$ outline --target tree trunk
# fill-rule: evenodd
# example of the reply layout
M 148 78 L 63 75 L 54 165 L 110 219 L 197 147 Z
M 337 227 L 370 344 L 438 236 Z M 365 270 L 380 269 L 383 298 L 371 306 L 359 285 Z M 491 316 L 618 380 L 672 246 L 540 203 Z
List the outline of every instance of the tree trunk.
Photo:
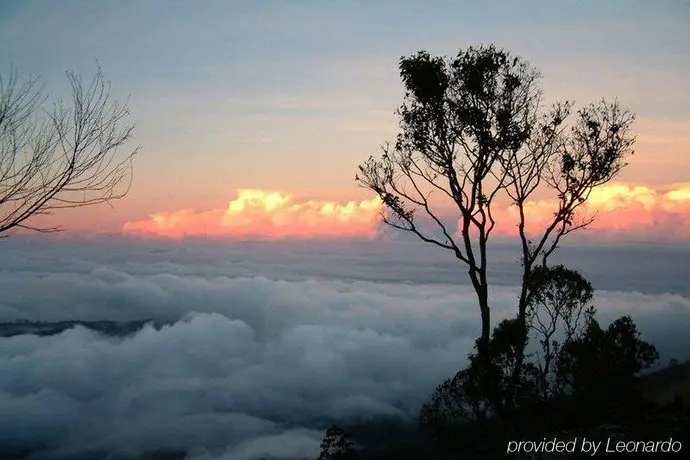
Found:
M 502 419 L 504 412 L 504 405 L 502 393 L 497 386 L 495 363 L 493 362 L 491 350 L 491 314 L 488 298 L 488 289 L 486 284 L 481 284 L 476 290 L 479 303 L 482 323 L 481 336 L 478 341 L 477 346 L 478 362 L 481 367 L 480 374 L 483 381 L 481 385 L 487 400 L 491 402 L 496 412 L 496 416 Z
M 471 268 L 469 271 L 470 278 L 478 300 L 481 317 L 481 335 L 478 344 L 478 353 L 480 357 L 488 354 L 488 349 L 490 341 L 491 330 L 490 309 L 488 299 L 488 288 L 485 282 L 483 284 L 480 278 L 486 278 L 481 276 L 476 276 L 480 269 Z
M 518 314 L 517 319 L 522 329 L 523 335 L 520 341 L 517 345 L 517 353 L 515 366 L 508 384 L 506 402 L 507 409 L 511 410 L 515 408 L 516 394 L 519 383 L 522 377 L 522 369 L 524 365 L 525 352 L 527 343 L 526 337 L 528 330 L 526 309 L 527 309 L 527 300 L 528 292 L 527 283 L 531 271 L 529 266 L 525 266 L 523 273 L 522 286 L 518 306 Z

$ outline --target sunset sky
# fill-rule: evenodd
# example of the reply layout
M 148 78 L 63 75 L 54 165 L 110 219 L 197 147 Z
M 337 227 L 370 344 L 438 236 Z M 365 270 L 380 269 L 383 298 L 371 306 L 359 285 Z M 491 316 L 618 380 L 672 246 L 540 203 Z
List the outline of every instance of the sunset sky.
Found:
M 632 232 L 652 239 L 662 232 L 690 238 L 690 64 L 690 2 L 680 1 L 417 1 L 117 1 L 9 1 L 0 3 L 0 71 L 5 74 L 13 63 L 21 75 L 40 75 L 51 96 L 66 96 L 65 69 L 92 76 L 97 58 L 116 95 L 129 99 L 141 152 L 136 161 L 134 183 L 129 197 L 114 204 L 56 215 L 68 229 L 178 236 L 186 234 L 292 236 L 370 236 L 376 234 L 378 203 L 353 183 L 356 166 L 396 134 L 395 108 L 401 103 L 402 89 L 397 70 L 397 59 L 422 49 L 447 56 L 473 44 L 494 43 L 526 58 L 541 70 L 547 101 L 570 98 L 583 105 L 606 97 L 615 97 L 637 114 L 635 155 L 615 185 L 592 196 L 591 206 L 602 214 L 596 227 L 609 233 Z M 548 202 L 533 203 L 535 220 L 548 215 Z M 507 219 L 503 229 L 510 234 L 512 223 Z
M 650 357 L 656 349 L 659 359 L 636 376 L 663 370 L 639 380 L 653 398 L 684 394 L 687 382 L 673 377 L 690 359 L 690 0 L 0 0 L 0 119 L 8 74 L 40 78 L 47 96 L 46 112 L 59 100 L 73 101 L 67 72 L 75 72 L 87 86 L 100 67 L 115 99 L 127 101 L 136 130 L 124 154 L 140 146 L 128 195 L 109 204 L 57 211 L 22 224 L 64 227 L 64 232 L 36 233 L 20 226 L 4 231 L 27 195 L 12 184 L 30 175 L 39 189 L 51 188 L 41 165 L 78 165 L 86 154 L 58 149 L 44 162 L 13 162 L 18 131 L 11 115 L 0 120 L 0 459 L 22 454 L 33 459 L 184 458 L 195 460 L 317 459 L 333 424 L 352 431 L 357 458 L 395 458 L 404 450 L 413 458 L 443 453 L 464 458 L 465 444 L 437 442 L 428 433 L 453 433 L 459 422 L 474 431 L 473 414 L 496 428 L 516 420 L 537 439 L 553 420 L 569 429 L 567 417 L 551 416 L 548 408 L 566 407 L 585 433 L 592 415 L 569 410 L 589 397 L 588 389 L 544 386 L 553 376 L 539 347 L 542 306 L 554 314 L 541 332 L 569 347 L 580 340 L 568 330 L 582 328 L 586 355 L 552 353 L 557 370 L 574 361 L 588 373 L 591 338 L 612 364 L 606 373 L 636 386 L 638 379 L 617 372 L 620 340 L 631 334 Z M 635 153 L 616 180 L 592 190 L 580 211 L 597 217 L 590 228 L 558 241 L 558 252 L 538 243 L 558 207 L 557 196 L 538 190 L 524 206 L 531 252 L 550 267 L 567 267 L 567 277 L 549 277 L 542 303 L 517 237 L 518 210 L 500 194 L 491 205 L 496 223 L 488 246 L 448 251 L 382 224 L 382 200 L 354 182 L 358 167 L 399 134 L 397 111 L 405 95 L 398 68 L 401 57 L 424 51 L 451 58 L 469 47 L 493 44 L 526 60 L 541 72 L 545 105 L 569 99 L 576 109 L 614 97 L 634 114 Z M 522 380 L 502 379 L 520 389 L 495 402 L 496 384 L 487 393 L 457 394 L 459 378 L 472 377 L 482 331 L 516 331 L 515 326 L 530 326 Z M 641 399 L 631 406 L 630 420 L 656 420 L 677 438 L 672 421 Z M 484 405 L 488 415 L 453 410 L 433 415 L 438 401 Z M 448 203 L 437 218 L 456 237 L 460 218 L 456 204 Z M 507 434 L 494 429 L 470 451 L 492 454 L 490 443 Z M 108 188 L 109 181 L 84 179 L 78 166 L 71 185 Z M 111 131 L 98 129 L 90 145 L 96 152 Z M 515 317 L 527 292 L 529 324 Z M 620 429 L 647 435 L 639 423 Z M 100 170 L 116 165 L 82 160 Z M 567 309 L 551 303 L 555 290 Z M 68 198 L 89 199 L 68 187 Z M 609 423 L 607 406 L 595 418 Z M 616 383 L 613 387 L 623 396 L 634 394 Z M 546 417 L 531 417 L 537 404 Z M 534 386 L 532 368 L 542 379 Z

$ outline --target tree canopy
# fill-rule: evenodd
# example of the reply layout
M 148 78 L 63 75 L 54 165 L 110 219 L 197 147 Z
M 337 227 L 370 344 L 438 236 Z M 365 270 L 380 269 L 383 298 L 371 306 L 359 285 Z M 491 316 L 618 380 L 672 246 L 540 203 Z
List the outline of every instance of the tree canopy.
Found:
M 463 48 L 452 58 L 433 56 L 425 50 L 400 59 L 399 68 L 405 91 L 404 100 L 397 112 L 400 130 L 394 143 L 385 144 L 380 155 L 371 157 L 359 167 L 356 182 L 377 194 L 384 204 L 383 221 L 391 227 L 414 234 L 424 241 L 450 251 L 466 268 L 477 297 L 482 320 L 480 349 L 489 345 L 491 330 L 489 295 L 487 244 L 496 225 L 494 210 L 499 203 L 517 208 L 517 234 L 521 243 L 522 287 L 517 307 L 519 325 L 526 330 L 530 272 L 537 264 L 545 265 L 565 235 L 590 224 L 595 216 L 580 212 L 591 191 L 617 176 L 632 153 L 634 138 L 630 131 L 634 116 L 616 101 L 603 100 L 575 110 L 570 100 L 546 105 L 540 85 L 541 74 L 527 61 L 493 45 Z M 528 229 L 527 207 L 537 192 L 553 198 L 556 204 L 550 221 L 533 235 Z M 448 224 L 448 208 L 458 227 Z

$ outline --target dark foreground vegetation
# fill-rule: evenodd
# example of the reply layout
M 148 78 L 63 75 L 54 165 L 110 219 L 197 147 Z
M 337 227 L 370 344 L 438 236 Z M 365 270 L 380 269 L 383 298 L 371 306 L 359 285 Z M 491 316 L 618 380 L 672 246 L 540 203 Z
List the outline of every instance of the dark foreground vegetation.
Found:
M 413 429 L 397 432 L 397 439 L 368 444 L 334 425 L 325 435 L 319 460 L 354 459 L 376 459 L 550 458 L 567 455 L 571 458 L 590 458 L 593 452 L 584 452 L 583 440 L 601 443 L 597 455 L 629 455 L 631 449 L 654 458 L 672 458 L 678 449 L 687 452 L 685 440 L 690 430 L 690 363 L 679 364 L 673 360 L 668 368 L 643 375 L 659 358 L 656 348 L 643 340 L 630 316 L 623 316 L 604 328 L 598 322 L 592 304 L 593 290 L 589 282 L 578 273 L 561 266 L 541 267 L 533 272 L 528 313 L 529 332 L 525 335 L 517 320 L 503 320 L 493 331 L 490 344 L 491 357 L 489 367 L 474 353 L 469 356 L 469 365 L 438 386 L 420 412 L 418 425 Z M 517 365 L 522 365 L 514 405 L 506 405 Z M 517 360 L 517 349 L 522 346 L 531 351 L 520 364 Z M 624 452 L 607 452 L 622 443 Z M 559 440 L 563 443 L 561 452 L 552 452 Z M 520 447 L 520 441 L 530 441 L 534 443 Z M 542 450 L 533 458 L 535 448 Z
M 690 432 L 690 362 L 680 364 L 673 362 L 666 368 L 640 376 L 636 375 L 657 360 L 655 347 L 643 341 L 629 317 L 622 317 L 604 329 L 592 318 L 587 318 L 588 326 L 579 337 L 560 346 L 554 373 L 549 377 L 546 389 L 541 385 L 539 365 L 528 363 L 527 378 L 521 382 L 521 402 L 512 412 L 496 413 L 490 398 L 502 398 L 506 373 L 510 371 L 510 344 L 509 339 L 511 321 L 505 321 L 494 330 L 492 340 L 504 350 L 497 350 L 500 363 L 491 377 L 476 374 L 476 355 L 471 356 L 470 365 L 439 385 L 421 411 L 418 424 L 413 426 L 387 424 L 363 426 L 330 427 L 323 440 L 319 460 L 354 459 L 431 459 L 536 458 L 591 458 L 592 452 L 583 452 L 583 440 L 601 442 L 597 456 L 664 458 L 680 458 L 688 449 L 686 441 Z M 519 441 L 560 441 L 570 444 L 571 451 L 554 452 L 548 444 L 543 444 L 548 452 L 515 453 Z M 616 443 L 634 441 L 636 452 L 606 452 L 605 448 L 614 451 Z M 681 453 L 664 451 L 681 447 Z

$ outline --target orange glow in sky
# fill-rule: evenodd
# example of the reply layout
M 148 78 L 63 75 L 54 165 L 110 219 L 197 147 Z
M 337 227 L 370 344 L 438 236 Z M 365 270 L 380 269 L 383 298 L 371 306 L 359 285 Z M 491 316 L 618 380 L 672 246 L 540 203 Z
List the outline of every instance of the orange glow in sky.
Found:
M 122 229 L 127 234 L 167 237 L 202 236 L 289 238 L 359 237 L 372 238 L 379 234 L 382 204 L 379 199 L 343 202 L 316 200 L 300 200 L 288 194 L 251 189 L 239 190 L 236 198 L 229 202 L 227 208 L 206 211 L 184 210 L 156 212 L 147 220 L 127 222 Z M 610 184 L 594 189 L 581 212 L 589 216 L 596 212 L 596 219 L 589 229 L 597 235 L 606 236 L 626 235 L 648 238 L 690 238 L 690 184 L 680 184 L 663 191 L 644 185 Z M 556 202 L 549 200 L 536 200 L 527 204 L 528 231 L 535 233 L 546 225 L 556 209 Z M 513 207 L 495 207 L 494 213 L 497 223 L 495 234 L 505 236 L 516 236 L 517 210 Z
M 180 210 L 176 211 L 165 211 L 152 214 L 148 220 L 128 222 L 123 227 L 124 233 L 172 237 L 179 237 L 197 235 L 239 237 L 254 236 L 272 238 L 373 237 L 377 232 L 381 202 L 375 199 L 343 203 L 311 200 L 299 201 L 287 194 L 250 189 L 238 190 L 237 198 L 229 202 L 227 208 L 207 211 Z
M 653 239 L 690 238 L 690 184 L 680 184 L 665 191 L 642 185 L 610 184 L 594 189 L 585 204 L 578 212 L 580 217 L 596 216 L 595 221 L 587 228 L 602 236 L 627 235 Z M 529 203 L 526 210 L 528 232 L 533 234 L 542 229 L 552 217 L 558 203 L 550 200 L 541 200 Z M 497 232 L 506 235 L 516 235 L 517 208 L 511 207 L 501 213 L 496 213 Z

